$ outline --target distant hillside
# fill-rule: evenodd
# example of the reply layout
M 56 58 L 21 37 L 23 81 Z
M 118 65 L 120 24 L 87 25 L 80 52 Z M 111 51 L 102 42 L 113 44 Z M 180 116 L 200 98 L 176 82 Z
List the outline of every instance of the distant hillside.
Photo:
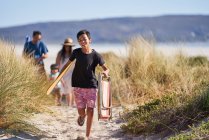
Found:
M 161 42 L 176 41 L 205 41 L 209 40 L 209 16 L 195 15 L 188 16 L 182 15 L 181 16 L 177 15 L 176 16 L 145 17 L 134 18 L 130 17 L 118 18 L 100 19 L 79 21 L 59 22 L 53 22 L 39 23 L 20 26 L 4 28 L 0 28 L 0 37 L 6 40 L 12 41 L 16 43 L 23 43 L 26 35 L 31 35 L 33 30 L 39 30 L 43 33 L 44 39 L 47 43 L 61 43 L 66 37 L 70 36 L 75 39 L 77 32 L 81 29 L 87 29 L 91 31 L 93 40 L 95 42 L 110 42 L 114 43 L 123 42 L 133 36 L 137 35 L 141 35 L 150 38 L 154 37 L 157 41 Z

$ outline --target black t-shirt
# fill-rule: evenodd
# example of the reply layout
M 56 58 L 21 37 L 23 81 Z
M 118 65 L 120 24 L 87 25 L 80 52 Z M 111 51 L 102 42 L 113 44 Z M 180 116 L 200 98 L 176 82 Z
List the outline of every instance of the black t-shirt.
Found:
M 98 64 L 101 66 L 105 63 L 101 55 L 94 50 L 89 54 L 86 54 L 82 52 L 81 48 L 79 48 L 74 50 L 69 60 L 72 61 L 76 58 L 75 67 L 73 71 L 72 78 L 72 87 L 89 88 L 97 88 L 98 83 L 95 74 L 95 69 Z

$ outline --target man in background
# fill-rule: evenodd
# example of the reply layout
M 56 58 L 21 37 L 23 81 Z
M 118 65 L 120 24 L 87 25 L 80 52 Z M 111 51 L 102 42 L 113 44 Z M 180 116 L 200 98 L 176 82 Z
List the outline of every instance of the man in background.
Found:
M 24 45 L 23 55 L 34 59 L 35 61 L 35 63 L 38 67 L 39 65 L 39 73 L 45 75 L 46 77 L 46 72 L 44 66 L 44 61 L 42 61 L 48 57 L 48 50 L 46 45 L 41 41 L 42 35 L 40 31 L 33 31 L 32 40 L 28 42 L 27 40 Z

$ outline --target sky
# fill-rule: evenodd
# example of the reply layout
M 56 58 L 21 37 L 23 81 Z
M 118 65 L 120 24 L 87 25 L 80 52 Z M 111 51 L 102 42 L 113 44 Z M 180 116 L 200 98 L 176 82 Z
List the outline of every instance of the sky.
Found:
M 28 24 L 41 22 L 56 21 L 67 21 L 80 20 L 99 19 L 117 17 L 143 17 L 150 16 L 173 15 L 209 15 L 209 0 L 0 0 L 0 28 L 5 27 L 15 26 Z

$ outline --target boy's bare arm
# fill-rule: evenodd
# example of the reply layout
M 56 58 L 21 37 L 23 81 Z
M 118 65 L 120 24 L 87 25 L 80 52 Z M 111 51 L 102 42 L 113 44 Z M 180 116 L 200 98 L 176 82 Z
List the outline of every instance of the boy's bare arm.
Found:
M 109 69 L 104 65 L 101 66 L 103 70 L 103 72 L 102 73 L 106 76 L 104 77 L 108 77 L 109 73 Z

